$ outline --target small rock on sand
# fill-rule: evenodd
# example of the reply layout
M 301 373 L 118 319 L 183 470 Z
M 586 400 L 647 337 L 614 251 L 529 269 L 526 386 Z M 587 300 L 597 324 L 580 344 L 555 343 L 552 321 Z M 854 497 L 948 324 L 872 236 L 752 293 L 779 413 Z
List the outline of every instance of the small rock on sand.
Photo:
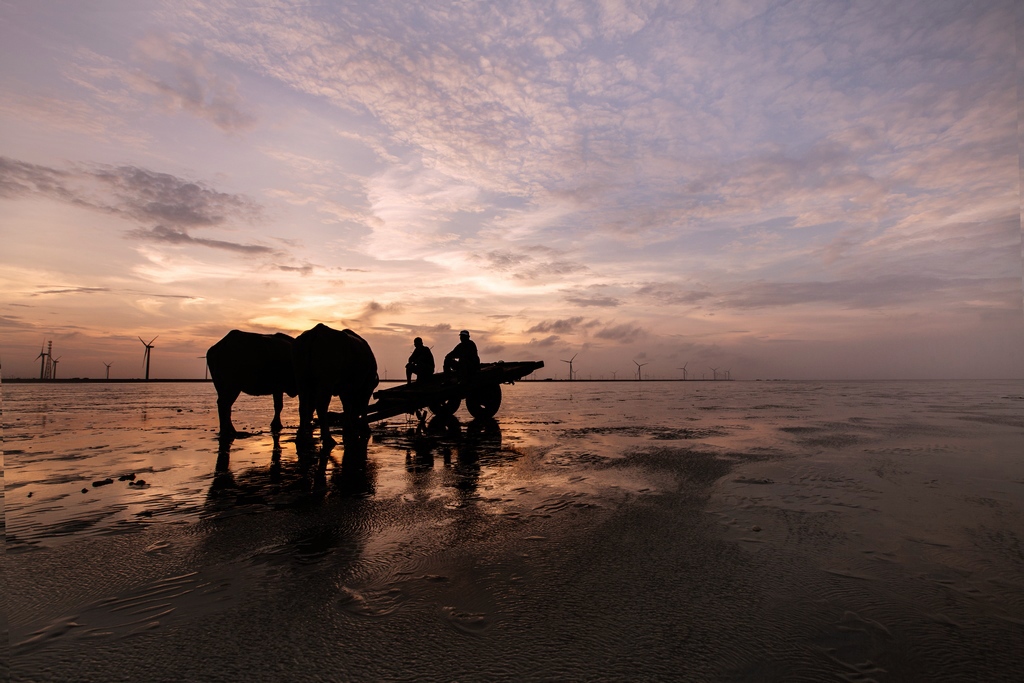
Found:
M 94 481 L 92 484 L 93 487 L 98 487 L 114 483 L 112 478 L 107 478 L 102 480 Z

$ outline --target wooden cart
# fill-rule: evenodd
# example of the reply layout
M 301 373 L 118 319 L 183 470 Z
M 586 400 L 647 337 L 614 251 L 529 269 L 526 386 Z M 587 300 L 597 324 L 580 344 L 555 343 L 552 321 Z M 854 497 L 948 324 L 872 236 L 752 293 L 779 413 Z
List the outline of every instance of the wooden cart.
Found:
M 426 408 L 436 415 L 447 416 L 455 413 L 464 400 L 470 414 L 475 418 L 490 418 L 495 415 L 501 403 L 501 385 L 513 383 L 543 367 L 543 361 L 522 361 L 508 362 L 481 363 L 479 371 L 470 381 L 460 381 L 452 374 L 438 373 L 425 379 L 377 391 L 372 396 L 377 400 L 369 405 L 367 416 L 369 422 L 377 421 L 404 414 L 416 413 Z

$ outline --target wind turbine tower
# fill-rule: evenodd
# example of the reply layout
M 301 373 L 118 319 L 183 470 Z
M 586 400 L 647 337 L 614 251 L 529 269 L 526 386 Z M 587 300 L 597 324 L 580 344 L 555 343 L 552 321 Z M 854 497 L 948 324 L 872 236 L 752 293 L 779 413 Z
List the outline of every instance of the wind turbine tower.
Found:
M 680 368 L 676 368 L 683 371 L 683 380 L 685 381 L 687 378 L 687 368 L 688 362 L 687 362 Z
M 150 367 L 151 351 L 153 347 L 153 343 L 158 336 L 155 337 L 147 343 L 140 337 L 138 337 L 140 341 L 145 347 L 143 363 L 145 367 L 145 380 L 149 381 Z
M 54 366 L 52 352 L 52 339 L 47 344 L 47 351 L 45 355 L 44 364 L 45 368 L 44 369 L 43 378 L 48 380 L 53 378 Z
M 718 379 L 717 374 L 717 368 L 713 368 L 712 366 L 713 375 L 713 379 L 716 380 Z
M 47 362 L 49 358 L 47 351 L 46 352 L 42 346 L 38 357 L 36 358 L 41 360 L 40 373 L 40 380 L 45 379 L 46 374 Z
M 578 354 L 574 354 L 572 358 L 568 360 L 563 360 L 561 361 L 569 364 L 569 381 L 572 381 L 574 378 L 573 365 L 573 361 Z
M 56 381 L 57 377 L 57 364 L 61 358 L 59 357 L 52 360 L 52 364 L 51 379 Z
M 112 363 L 102 363 L 105 365 L 106 371 L 106 375 L 105 380 L 109 380 L 110 367 L 112 366 Z

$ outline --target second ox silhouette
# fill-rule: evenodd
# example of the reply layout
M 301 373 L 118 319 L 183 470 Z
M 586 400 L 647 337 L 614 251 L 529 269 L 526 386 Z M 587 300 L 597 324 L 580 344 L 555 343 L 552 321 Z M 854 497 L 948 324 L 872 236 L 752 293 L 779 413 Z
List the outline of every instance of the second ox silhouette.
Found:
M 293 338 L 285 334 L 262 334 L 233 330 L 207 350 L 206 357 L 210 372 L 218 397 L 217 402 L 221 437 L 229 439 L 238 435 L 231 421 L 232 406 L 241 392 L 251 395 L 273 395 L 275 412 L 271 427 L 273 433 L 282 430 L 281 415 L 284 393 L 295 397 L 297 389 L 292 363 L 292 350 Z
M 298 438 L 311 438 L 313 412 L 317 415 L 322 440 L 325 445 L 334 444 L 329 427 L 328 409 L 332 396 L 338 396 L 342 403 L 345 419 L 345 428 L 362 427 L 365 423 L 368 404 L 379 381 L 375 357 L 367 342 L 354 332 L 347 329 L 339 331 L 318 323 L 314 328 L 302 333 L 295 339 L 292 349 L 293 362 L 299 397 L 299 414 L 300 422 Z

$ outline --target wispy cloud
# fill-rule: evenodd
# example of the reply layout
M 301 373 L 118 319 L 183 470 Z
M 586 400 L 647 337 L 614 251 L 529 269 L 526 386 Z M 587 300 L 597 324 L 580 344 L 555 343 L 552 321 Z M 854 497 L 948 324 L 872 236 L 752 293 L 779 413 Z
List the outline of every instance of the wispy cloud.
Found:
M 76 206 L 95 210 L 152 225 L 127 231 L 130 237 L 161 243 L 180 245 L 194 245 L 249 254 L 276 253 L 269 247 L 194 236 L 188 232 L 193 229 L 218 228 L 261 219 L 261 206 L 244 196 L 219 192 L 201 183 L 132 166 L 114 167 L 98 166 L 61 169 L 0 157 L 0 197 L 12 198 L 28 196 L 40 196 Z
M 37 290 L 31 293 L 31 296 L 62 294 L 91 294 L 99 292 L 107 292 L 111 289 L 104 287 L 86 287 L 81 286 L 77 287 L 56 287 Z
M 151 228 L 130 230 L 127 234 L 133 238 L 176 245 L 195 245 L 244 254 L 269 254 L 276 252 L 272 248 L 260 245 L 245 244 L 213 239 L 194 237 L 183 230 L 160 225 Z M 281 270 L 303 270 L 300 268 L 292 268 L 285 266 L 277 266 Z
M 237 85 L 234 80 L 218 72 L 213 63 L 213 55 L 208 51 L 184 45 L 161 33 L 151 33 L 136 43 L 136 53 L 139 66 L 128 74 L 128 80 L 140 91 L 156 96 L 168 111 L 182 110 L 207 120 L 226 132 L 238 132 L 252 128 L 256 122 L 255 116 L 248 111 L 237 91 Z
M 534 325 L 526 330 L 526 334 L 556 332 L 560 334 L 566 334 L 574 331 L 585 319 L 578 316 L 564 319 L 543 321 Z
M 782 308 L 812 304 L 826 304 L 845 308 L 874 310 L 917 304 L 953 303 L 958 300 L 971 301 L 977 306 L 1004 306 L 1019 287 L 1019 281 L 1012 278 L 959 278 L 951 279 L 915 274 L 906 274 L 875 278 L 796 282 L 752 282 L 716 291 L 698 290 L 671 283 L 648 283 L 637 290 L 637 295 L 666 305 L 695 306 L 713 309 L 743 309 Z
M 565 300 L 569 303 L 579 306 L 586 307 L 615 307 L 620 306 L 622 302 L 616 298 L 608 296 L 592 296 L 588 297 L 578 296 L 568 296 Z
M 605 326 L 594 333 L 595 338 L 626 344 L 631 343 L 647 335 L 647 332 L 640 326 L 626 323 Z

